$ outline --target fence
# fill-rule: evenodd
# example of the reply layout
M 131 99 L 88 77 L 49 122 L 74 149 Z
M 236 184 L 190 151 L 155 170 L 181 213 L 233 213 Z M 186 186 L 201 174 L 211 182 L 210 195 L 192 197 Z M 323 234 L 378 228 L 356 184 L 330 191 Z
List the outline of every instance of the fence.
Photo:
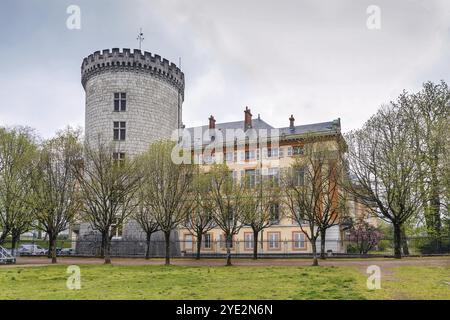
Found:
M 348 240 L 328 240 L 324 243 L 327 256 L 359 257 L 364 256 L 392 256 L 394 252 L 394 243 L 392 239 L 381 239 L 378 243 L 368 250 L 361 250 L 368 248 L 360 243 Z M 310 257 L 312 253 L 310 241 L 287 240 L 265 241 L 258 241 L 258 257 Z M 450 238 L 415 237 L 406 239 L 407 246 L 402 247 L 403 255 L 419 255 L 450 254 Z M 101 256 L 101 241 L 96 240 L 82 241 L 58 240 L 56 245 L 58 256 L 75 256 L 96 257 Z M 145 257 L 147 250 L 147 243 L 143 240 L 121 240 L 111 240 L 110 256 L 123 257 Z M 48 241 L 36 239 L 20 240 L 13 254 L 17 256 L 40 255 L 48 255 Z M 193 241 L 183 241 L 171 240 L 171 257 L 195 257 L 197 250 L 197 243 Z M 206 241 L 201 244 L 201 257 L 223 257 L 226 253 L 226 246 L 224 241 Z M 239 241 L 232 241 L 230 250 L 233 257 L 253 257 L 253 242 Z M 151 241 L 149 251 L 151 257 L 163 257 L 165 253 L 165 241 Z M 2 245 L 11 252 L 11 242 L 7 242 Z M 317 249 L 320 253 L 320 241 L 317 241 Z

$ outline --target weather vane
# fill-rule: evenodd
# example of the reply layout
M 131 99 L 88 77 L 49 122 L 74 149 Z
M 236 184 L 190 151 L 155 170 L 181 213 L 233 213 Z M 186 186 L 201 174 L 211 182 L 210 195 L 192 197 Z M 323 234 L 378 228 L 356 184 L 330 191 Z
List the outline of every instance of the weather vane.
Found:
M 141 50 L 141 45 L 144 40 L 142 29 L 141 27 L 137 38 L 135 39 L 138 40 L 139 44 L 139 50 Z

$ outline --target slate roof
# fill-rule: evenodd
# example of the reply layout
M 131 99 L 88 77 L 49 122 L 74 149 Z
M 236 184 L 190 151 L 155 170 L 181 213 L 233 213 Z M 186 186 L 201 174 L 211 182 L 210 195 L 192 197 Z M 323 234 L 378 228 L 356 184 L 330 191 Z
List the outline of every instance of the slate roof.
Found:
M 335 120 L 326 122 L 301 125 L 296 126 L 292 129 L 289 127 L 278 128 L 280 137 L 287 138 L 291 135 L 293 136 L 305 134 L 309 133 L 314 134 L 339 134 L 341 129 L 340 123 L 340 119 Z M 233 121 L 235 122 L 215 123 L 215 130 L 225 134 L 226 130 L 244 129 L 244 121 Z M 262 129 L 270 130 L 275 128 L 260 118 L 252 119 L 252 128 L 257 130 Z M 203 126 L 186 128 L 192 138 L 194 138 L 194 131 L 198 133 L 199 131 L 204 133 L 210 129 L 208 125 Z M 209 135 L 203 135 L 203 139 L 202 143 L 206 144 L 212 141 L 204 137 Z M 194 145 L 199 145 L 201 141 L 194 141 Z M 213 130 L 210 134 L 214 135 Z
M 220 130 L 224 131 L 228 129 L 244 129 L 244 121 L 233 121 L 235 122 L 216 123 L 215 126 L 216 130 Z M 274 127 L 273 127 L 263 120 L 261 119 L 253 119 L 252 122 L 252 128 L 255 129 L 274 129 Z M 194 133 L 194 129 L 198 128 L 202 128 L 202 132 L 204 132 L 209 129 L 209 125 L 203 125 L 205 126 L 187 128 L 192 135 Z

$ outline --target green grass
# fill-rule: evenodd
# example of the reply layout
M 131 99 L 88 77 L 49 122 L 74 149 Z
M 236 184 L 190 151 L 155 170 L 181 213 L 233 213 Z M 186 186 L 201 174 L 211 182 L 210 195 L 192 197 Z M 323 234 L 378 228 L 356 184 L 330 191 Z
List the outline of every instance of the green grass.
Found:
M 441 299 L 450 300 L 450 265 L 446 267 L 438 266 L 405 266 L 392 268 L 393 273 L 393 277 L 389 277 L 382 282 L 382 290 L 376 293 L 388 292 L 390 298 L 403 299 L 427 299 L 425 300 L 435 299 L 439 300 Z
M 450 286 L 444 282 L 450 281 L 450 270 L 440 267 L 403 267 L 394 269 L 394 279 L 382 281 L 382 290 L 371 291 L 366 288 L 366 277 L 361 270 L 354 267 L 210 267 L 154 266 L 127 266 L 81 265 L 81 290 L 67 290 L 66 285 L 67 276 L 66 271 L 67 266 L 26 267 L 0 268 L 0 299 L 397 299 L 425 299 L 429 298 L 450 299 Z

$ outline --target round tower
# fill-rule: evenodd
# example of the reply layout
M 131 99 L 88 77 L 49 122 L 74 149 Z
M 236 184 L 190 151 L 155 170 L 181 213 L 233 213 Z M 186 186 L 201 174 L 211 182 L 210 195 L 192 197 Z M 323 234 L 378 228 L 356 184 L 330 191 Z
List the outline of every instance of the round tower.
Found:
M 184 99 L 184 74 L 176 65 L 156 55 L 136 49 L 122 49 L 115 48 L 111 50 L 96 51 L 84 59 L 81 68 L 81 81 L 86 93 L 85 118 L 85 135 L 87 141 L 96 141 L 100 138 L 106 142 L 112 142 L 120 154 L 133 156 L 146 150 L 151 143 L 157 140 L 170 138 L 174 129 L 181 128 L 182 120 L 182 103 Z

